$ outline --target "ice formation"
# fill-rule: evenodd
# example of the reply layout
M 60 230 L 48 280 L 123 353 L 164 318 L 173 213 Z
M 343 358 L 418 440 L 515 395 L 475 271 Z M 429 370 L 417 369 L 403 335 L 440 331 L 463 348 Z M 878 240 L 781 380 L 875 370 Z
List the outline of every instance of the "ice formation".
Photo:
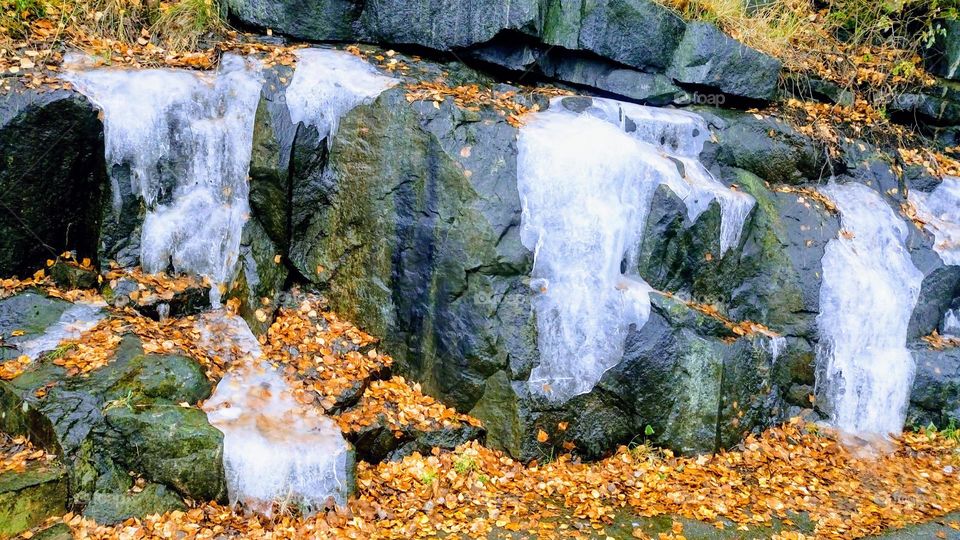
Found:
M 915 371 L 915 362 L 906 346 L 908 324 L 918 299 L 923 274 L 913 264 L 905 244 L 908 232 L 907 225 L 877 192 L 862 184 L 852 183 L 843 185 L 831 184 L 821 191 L 835 202 L 841 214 L 842 232 L 827 244 L 823 261 L 823 278 L 820 294 L 820 313 L 817 319 L 820 337 L 818 361 L 823 372 L 817 384 L 824 385 L 832 410 L 834 424 L 846 432 L 887 434 L 900 432 L 903 426 L 909 394 Z
M 945 335 L 960 337 L 960 309 L 951 309 L 945 313 L 942 326 L 942 333 Z
M 767 352 L 771 355 L 771 361 L 776 362 L 783 353 L 787 346 L 787 341 L 785 337 L 781 336 L 771 336 L 766 339 L 766 344 L 764 347 Z
M 352 459 L 348 445 L 334 421 L 296 401 L 289 385 L 280 372 L 263 359 L 259 343 L 241 318 L 221 313 L 206 314 L 198 322 L 199 344 L 226 359 L 231 367 L 204 405 L 210 423 L 224 434 L 224 466 L 231 505 L 242 503 L 246 509 L 270 516 L 275 504 L 295 504 L 301 511 L 308 513 L 321 509 L 331 500 L 341 505 L 346 503 L 347 481 Z
M 933 234 L 935 238 L 934 250 L 938 253 L 945 265 L 960 265 L 960 177 L 946 177 L 936 189 L 929 193 L 925 193 L 913 190 L 909 194 L 909 200 L 916 206 L 918 217 L 925 222 L 925 228 Z
M 65 340 L 77 339 L 84 332 L 92 328 L 105 316 L 102 309 L 107 304 L 103 303 L 89 303 L 79 302 L 70 306 L 62 313 L 57 322 L 47 328 L 43 334 L 15 343 L 20 354 L 36 359 L 43 353 L 54 350 Z
M 126 178 L 125 169 L 129 169 L 130 190 L 142 199 L 147 211 L 141 234 L 141 265 L 150 274 L 172 269 L 207 277 L 217 285 L 231 281 L 237 264 L 242 227 L 249 214 L 247 177 L 252 149 L 253 123 L 262 85 L 259 61 L 226 54 L 217 73 L 170 69 L 131 70 L 108 68 L 91 68 L 73 63 L 64 76 L 104 112 L 106 158 L 111 175 L 114 208 L 119 215 L 122 203 L 120 182 Z M 210 294 L 215 304 L 220 300 L 217 286 Z
M 336 132 L 341 117 L 360 104 L 373 100 L 386 90 L 400 81 L 380 74 L 371 64 L 348 52 L 330 49 L 312 48 L 297 51 L 297 67 L 291 82 L 286 91 L 287 105 L 294 123 L 302 122 L 316 128 L 321 139 Z
M 703 120 L 692 114 L 629 105 L 612 100 L 593 99 L 593 105 L 583 112 L 570 111 L 558 97 L 545 112 L 537 114 L 521 129 L 518 144 L 518 186 L 522 203 L 522 243 L 534 252 L 531 286 L 538 293 L 533 301 L 537 313 L 540 362 L 528 378 L 531 391 L 560 402 L 591 390 L 605 372 L 621 360 L 625 339 L 631 325 L 641 326 L 649 319 L 649 287 L 636 273 L 635 250 L 641 240 L 653 193 L 659 184 L 667 184 L 686 200 L 693 220 L 717 197 L 724 213 L 723 250 L 738 242 L 743 221 L 755 202 L 749 196 L 732 191 L 710 175 L 697 158 L 709 133 Z

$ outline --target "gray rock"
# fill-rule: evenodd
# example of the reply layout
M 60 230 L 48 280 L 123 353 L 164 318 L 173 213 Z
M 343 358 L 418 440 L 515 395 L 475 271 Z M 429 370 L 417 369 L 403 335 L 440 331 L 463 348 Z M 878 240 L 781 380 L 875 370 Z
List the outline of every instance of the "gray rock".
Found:
M 960 425 L 960 349 L 952 348 L 941 350 L 934 350 L 927 347 L 926 343 L 918 342 L 912 348 L 912 353 L 917 365 L 916 377 L 913 384 L 907 418 L 907 424 L 919 428 L 932 424 L 941 429 L 951 425 Z
M 700 22 L 689 23 L 666 74 L 682 83 L 710 86 L 726 94 L 761 100 L 770 100 L 775 97 L 781 66 L 778 60 L 743 45 L 723 33 L 712 24 Z
M 538 65 L 539 72 L 548 77 L 569 83 L 596 89 L 628 99 L 655 106 L 689 102 L 689 96 L 668 78 L 660 74 L 651 74 L 628 68 L 600 59 L 574 55 L 564 52 L 551 51 L 539 59 Z
M 718 141 L 717 160 L 722 164 L 746 170 L 773 184 L 799 184 L 809 182 L 817 183 L 834 173 L 826 151 L 820 144 L 796 131 L 783 121 L 767 116 L 760 117 L 749 114 L 737 113 L 709 109 L 705 110 L 722 118 L 724 125 L 717 133 Z
M 233 16 L 247 24 L 263 28 L 269 28 L 295 38 L 317 41 L 350 41 L 355 39 L 354 22 L 360 9 L 355 1 L 347 0 L 226 0 L 225 6 Z
M 376 42 L 391 44 L 414 44 L 438 50 L 449 50 L 482 43 L 490 40 L 500 32 L 507 29 L 535 32 L 539 13 L 539 0 L 504 1 L 500 0 L 381 0 L 365 3 L 360 19 L 364 36 Z
M 76 250 L 80 257 L 96 258 L 99 238 L 100 212 L 107 184 L 104 161 L 103 132 L 95 107 L 78 93 L 66 90 L 48 92 L 15 88 L 5 94 L 0 106 L 0 183 L 0 249 L 0 275 L 18 274 L 24 277 L 43 267 L 44 262 L 68 250 Z
M 544 43 L 574 50 L 586 50 L 615 62 L 638 68 L 665 69 L 670 63 L 670 59 L 680 40 L 685 24 L 679 17 L 664 7 L 650 0 L 600 0 L 595 2 L 584 0 L 546 0 L 542 37 Z
M 937 22 L 944 32 L 937 34 L 934 46 L 927 56 L 927 69 L 933 73 L 952 80 L 960 80 L 960 20 L 952 19 L 945 19 Z
M 957 92 L 944 87 L 940 89 L 938 95 L 934 95 L 928 92 L 918 93 L 905 93 L 897 95 L 887 106 L 888 111 L 894 115 L 899 115 L 909 122 L 916 122 L 924 125 L 945 126 L 955 126 L 960 124 L 960 96 Z

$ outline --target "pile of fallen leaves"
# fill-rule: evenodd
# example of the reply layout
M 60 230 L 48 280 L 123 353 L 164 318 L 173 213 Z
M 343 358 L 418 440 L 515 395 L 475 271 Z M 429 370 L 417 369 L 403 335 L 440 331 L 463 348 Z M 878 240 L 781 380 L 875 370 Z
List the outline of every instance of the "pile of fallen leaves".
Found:
M 423 394 L 419 383 L 410 384 L 400 376 L 388 380 L 373 381 L 365 391 L 357 407 L 342 414 L 337 418 L 342 430 L 346 433 L 355 432 L 381 421 L 400 438 L 403 429 L 408 428 L 426 432 L 459 427 L 465 424 L 480 427 L 481 423 L 476 419 L 445 406 L 434 399 Z
M 56 456 L 35 447 L 23 436 L 12 437 L 0 431 L 0 475 L 9 472 L 23 472 L 34 463 L 42 464 L 55 460 Z
M 336 314 L 322 309 L 320 297 L 301 294 L 294 292 L 296 307 L 282 307 L 266 335 L 261 337 L 264 357 L 283 370 L 292 383 L 294 393 L 299 401 L 305 405 L 317 402 L 326 410 L 332 409 L 342 395 L 361 381 L 365 381 L 389 369 L 393 362 L 389 356 L 380 354 L 374 347 L 376 340 L 349 323 L 341 320 Z
M 496 111 L 502 116 L 506 117 L 508 123 L 516 128 L 521 126 L 525 115 L 538 110 L 537 105 L 527 106 L 517 91 L 512 90 L 504 91 L 498 91 L 492 88 L 484 88 L 477 84 L 451 86 L 441 79 L 433 81 L 420 81 L 406 85 L 408 101 L 432 101 L 435 107 L 439 108 L 440 104 L 448 98 L 452 98 L 459 108 L 470 111 L 479 112 L 482 107 L 489 107 Z M 530 92 L 548 96 L 566 95 L 568 92 L 555 88 L 532 88 Z
M 922 338 L 928 345 L 932 349 L 940 350 L 950 348 L 960 347 L 960 337 L 947 335 L 947 336 L 942 335 L 935 329 L 931 334 Z
M 70 513 L 62 518 L 79 538 L 210 538 L 228 536 L 286 538 L 425 538 L 439 535 L 448 538 L 513 538 L 518 534 L 542 538 L 603 538 L 613 533 L 617 515 L 680 516 L 762 535 L 757 529 L 777 519 L 787 530 L 779 538 L 798 538 L 796 514 L 807 514 L 815 527 L 816 538 L 856 538 L 926 520 L 960 509 L 960 457 L 956 441 L 933 434 L 904 434 L 891 453 L 863 459 L 848 451 L 836 438 L 796 419 L 784 426 L 747 439 L 738 449 L 711 456 L 677 457 L 668 451 L 654 452 L 623 447 L 605 461 L 581 464 L 566 454 L 549 463 L 524 465 L 474 442 L 450 452 L 436 451 L 374 466 L 360 462 L 356 494 L 347 507 L 310 518 L 281 516 L 273 520 L 242 516 L 214 503 L 106 527 Z M 683 526 L 674 522 L 672 538 L 682 538 Z M 647 538 L 641 529 L 635 529 L 634 537 Z

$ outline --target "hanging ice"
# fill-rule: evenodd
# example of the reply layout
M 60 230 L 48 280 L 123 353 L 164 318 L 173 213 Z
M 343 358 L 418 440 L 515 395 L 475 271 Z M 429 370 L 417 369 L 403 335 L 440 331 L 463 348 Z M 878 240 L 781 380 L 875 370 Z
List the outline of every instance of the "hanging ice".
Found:
M 296 504 L 300 510 L 308 513 L 323 508 L 330 499 L 341 505 L 346 503 L 348 469 L 352 460 L 348 446 L 338 426 L 330 419 L 296 401 L 287 382 L 279 371 L 264 360 L 258 342 L 241 318 L 222 314 L 207 314 L 198 324 L 200 335 L 199 344 L 209 347 L 219 355 L 224 354 L 232 366 L 204 405 L 210 423 L 224 433 L 224 465 L 231 504 L 243 503 L 245 508 L 268 516 L 272 514 L 274 504 Z
M 84 332 L 93 328 L 105 315 L 102 309 L 106 305 L 102 303 L 93 303 L 79 302 L 70 306 L 62 313 L 57 322 L 47 328 L 43 334 L 18 342 L 14 337 L 15 344 L 20 354 L 25 355 L 35 360 L 43 353 L 56 349 L 62 341 L 76 339 Z
M 785 337 L 781 336 L 773 336 L 765 338 L 765 345 L 762 345 L 766 351 L 770 353 L 772 362 L 776 362 L 783 353 L 787 346 L 787 341 Z
M 228 283 L 235 272 L 242 228 L 249 214 L 247 177 L 252 149 L 253 123 L 262 85 L 259 62 L 226 54 L 217 73 L 169 69 L 135 70 L 75 67 L 65 72 L 65 78 L 100 107 L 104 114 L 106 158 L 111 175 L 116 213 L 121 211 L 120 182 L 126 179 L 122 169 L 128 166 L 131 191 L 142 199 L 147 210 L 141 234 L 141 265 L 150 274 L 170 269 L 207 277 L 216 284 Z M 215 304 L 220 300 L 217 286 L 210 295 Z
M 933 191 L 929 193 L 914 191 L 909 192 L 909 200 L 916 206 L 918 217 L 926 223 L 925 228 L 933 234 L 935 238 L 934 250 L 938 253 L 945 265 L 960 265 L 960 177 L 945 177 L 940 185 Z
M 823 278 L 820 294 L 820 313 L 817 319 L 820 337 L 818 360 L 823 374 L 816 384 L 824 386 L 833 411 L 833 423 L 847 432 L 888 434 L 900 432 L 903 426 L 909 394 L 915 370 L 915 363 L 906 345 L 908 324 L 918 299 L 923 274 L 914 266 L 904 243 L 908 233 L 907 225 L 875 191 L 860 183 L 826 186 L 821 191 L 835 202 L 841 213 L 842 230 L 839 237 L 827 243 L 823 260 Z
M 729 230 L 725 232 L 724 250 L 739 238 L 742 219 L 737 224 L 735 215 L 748 213 L 754 201 L 744 194 L 735 194 L 710 176 L 696 159 L 708 134 L 701 118 L 683 113 L 652 110 L 594 98 L 592 107 L 580 112 L 566 108 L 563 98 L 557 98 L 546 112 L 535 115 L 519 132 L 518 185 L 523 207 L 521 238 L 524 244 L 535 253 L 531 285 L 539 293 L 533 302 L 537 313 L 540 362 L 532 371 L 529 381 L 530 390 L 561 402 L 592 389 L 606 370 L 620 362 L 629 325 L 643 326 L 649 316 L 649 286 L 638 276 L 629 273 L 636 267 L 633 252 L 641 240 L 653 192 L 663 182 L 687 197 L 694 219 L 715 196 L 735 204 L 721 203 Z M 620 267 L 626 259 L 626 275 Z
M 681 163 L 680 176 L 670 178 L 665 182 L 685 204 L 690 221 L 696 221 L 715 199 L 721 207 L 720 255 L 739 243 L 745 221 L 756 202 L 749 194 L 732 189 L 716 179 L 698 159 L 706 142 L 710 139 L 710 131 L 704 119 L 698 115 L 684 111 L 648 107 L 611 100 L 594 100 L 595 105 L 611 121 L 617 123 L 629 134 L 656 147 L 668 157 Z
M 942 334 L 956 337 L 960 337 L 960 309 L 951 309 L 945 313 L 942 326 Z
M 384 91 L 399 82 L 395 79 L 381 75 L 371 64 L 354 55 L 344 51 L 329 49 L 312 48 L 297 50 L 297 67 L 292 80 L 286 91 L 287 105 L 294 123 L 302 122 L 316 128 L 321 139 L 336 132 L 341 117 L 360 104 L 373 100 Z

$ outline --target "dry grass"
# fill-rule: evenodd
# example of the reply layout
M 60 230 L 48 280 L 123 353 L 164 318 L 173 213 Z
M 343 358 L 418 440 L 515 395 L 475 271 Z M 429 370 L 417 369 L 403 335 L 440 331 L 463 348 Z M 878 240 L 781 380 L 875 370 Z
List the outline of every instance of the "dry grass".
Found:
M 703 20 L 717 24 L 721 29 L 748 45 L 782 60 L 787 70 L 799 74 L 813 74 L 847 89 L 866 94 L 870 102 L 881 103 L 908 85 L 927 84 L 933 81 L 923 70 L 920 53 L 932 44 L 936 33 L 941 31 L 937 21 L 941 18 L 956 18 L 959 4 L 958 0 L 827 0 L 819 4 L 827 6 L 818 9 L 811 0 L 664 0 L 658 0 L 689 20 Z
M 204 41 L 222 34 L 227 28 L 217 1 L 209 0 L 0 0 L 0 46 L 12 46 L 17 40 L 31 40 L 40 28 L 46 36 L 52 31 L 59 40 L 80 41 L 92 37 L 111 40 L 126 44 L 153 44 L 172 52 L 192 51 L 201 47 Z

